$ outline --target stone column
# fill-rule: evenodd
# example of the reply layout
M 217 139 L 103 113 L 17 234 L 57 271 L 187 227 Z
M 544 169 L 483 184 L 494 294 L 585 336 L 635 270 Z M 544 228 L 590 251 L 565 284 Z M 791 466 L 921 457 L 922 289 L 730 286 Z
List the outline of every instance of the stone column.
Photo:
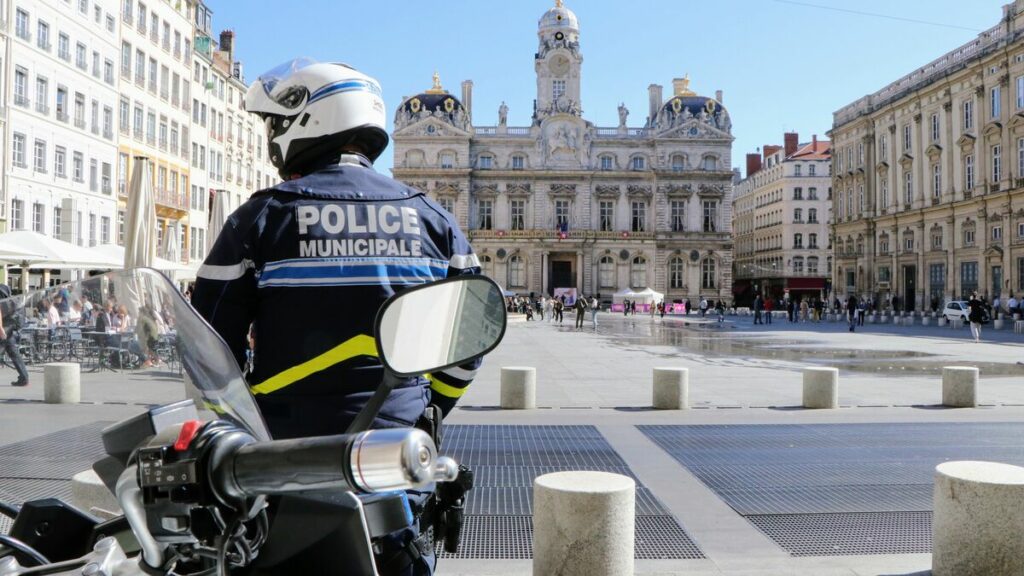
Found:
M 584 276 L 583 272 L 584 260 L 582 251 L 576 251 L 576 286 L 580 296 L 583 296 L 584 286 L 583 280 Z
M 952 202 L 955 197 L 955 191 L 957 184 L 955 161 L 959 154 L 959 149 L 956 145 L 954 138 L 954 125 L 956 116 L 953 112 L 953 104 L 950 100 L 943 104 L 945 127 L 945 140 L 942 144 L 945 167 L 943 171 L 944 183 L 941 201 L 943 203 Z M 946 246 L 947 251 L 951 249 L 951 244 Z
M 955 264 L 956 244 L 957 240 L 955 214 L 955 208 L 951 207 L 951 214 L 946 220 L 946 231 L 944 241 L 944 247 L 946 250 L 946 284 L 944 293 L 945 299 L 954 299 L 957 292 L 956 289 L 956 275 Z M 940 302 L 940 307 L 944 304 Z
M 542 253 L 541 287 L 540 291 L 547 296 L 551 296 L 548 291 L 549 257 L 549 252 L 545 249 Z
M 917 280 L 916 284 L 917 288 L 915 310 L 923 310 L 925 306 L 927 290 L 925 284 L 927 277 L 925 269 L 925 259 L 926 251 L 929 247 L 929 240 L 926 236 L 927 231 L 925 226 L 924 217 L 921 216 L 922 220 L 917 224 L 917 236 L 920 242 L 918 251 Z

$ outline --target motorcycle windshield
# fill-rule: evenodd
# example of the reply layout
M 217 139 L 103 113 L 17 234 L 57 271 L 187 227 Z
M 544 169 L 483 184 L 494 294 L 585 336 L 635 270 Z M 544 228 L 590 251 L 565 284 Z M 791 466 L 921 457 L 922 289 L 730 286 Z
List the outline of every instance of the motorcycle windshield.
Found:
M 146 408 L 192 398 L 203 419 L 226 419 L 245 429 L 259 439 L 271 439 L 239 367 L 227 345 L 195 311 L 172 282 L 161 273 L 148 268 L 113 272 L 13 297 L 0 301 L 4 329 L 16 344 L 15 349 L 28 368 L 30 381 L 38 384 L 25 389 L 26 394 L 40 394 L 42 381 L 40 366 L 53 362 L 78 363 L 81 371 L 81 400 L 87 402 L 139 405 Z M 5 360 L 9 365 L 14 363 L 9 351 Z

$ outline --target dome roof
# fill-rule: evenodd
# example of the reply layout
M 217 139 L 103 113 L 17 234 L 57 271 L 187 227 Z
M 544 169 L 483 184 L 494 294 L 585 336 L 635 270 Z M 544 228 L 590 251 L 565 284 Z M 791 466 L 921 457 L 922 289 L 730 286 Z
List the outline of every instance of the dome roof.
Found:
M 579 26 L 578 19 L 574 12 L 563 6 L 561 0 L 556 0 L 556 6 L 548 10 L 539 20 L 539 27 L 541 30 L 559 28 L 566 29 L 579 30 Z
M 422 109 L 431 113 L 438 111 L 451 116 L 460 110 L 464 113 L 465 109 L 461 102 L 441 87 L 439 75 L 435 72 L 433 79 L 433 87 L 424 92 L 408 98 L 403 101 L 396 112 L 406 111 L 412 114 L 418 114 Z
M 684 108 L 688 110 L 690 115 L 695 116 L 699 116 L 703 110 L 709 115 L 716 115 L 725 108 L 713 98 L 696 95 L 684 95 L 682 96 L 673 96 L 663 105 L 663 109 L 667 112 L 671 112 L 677 114 L 683 113 Z

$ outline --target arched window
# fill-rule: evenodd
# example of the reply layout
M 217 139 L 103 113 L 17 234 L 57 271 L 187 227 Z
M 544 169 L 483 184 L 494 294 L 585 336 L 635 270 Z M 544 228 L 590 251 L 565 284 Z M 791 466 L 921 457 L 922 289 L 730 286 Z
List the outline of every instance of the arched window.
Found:
M 482 271 L 483 274 L 489 277 L 493 277 L 494 273 L 493 262 L 492 258 L 488 255 L 481 255 L 480 259 Z
M 610 155 L 605 154 L 600 156 L 599 160 L 600 164 L 600 169 L 604 171 L 609 171 L 614 169 L 614 157 Z
M 635 156 L 631 159 L 631 168 L 634 170 L 644 170 L 646 167 L 646 161 L 644 157 L 639 155 Z
M 508 284 L 510 287 L 523 288 L 525 287 L 525 270 L 523 258 L 517 255 L 514 255 L 508 259 Z
M 685 170 L 686 162 L 686 156 L 681 154 L 677 154 L 672 156 L 671 162 L 672 170 L 675 172 L 680 172 Z
M 599 262 L 599 280 L 601 288 L 615 288 L 615 269 L 613 257 L 608 256 L 603 256 Z
M 706 171 L 713 171 L 717 169 L 717 158 L 709 155 L 704 157 L 702 164 L 702 169 Z
M 794 257 L 792 262 L 793 268 L 793 272 L 797 274 L 802 274 L 804 270 L 804 261 L 803 257 Z
M 819 257 L 808 257 L 807 262 L 807 272 L 810 274 L 819 274 Z
M 685 282 L 685 264 L 683 258 L 675 257 L 669 261 L 669 281 L 671 289 L 683 289 Z
M 511 163 L 510 167 L 514 170 L 524 170 L 526 161 L 525 156 L 518 154 L 511 156 Z
M 632 261 L 631 268 L 630 281 L 631 287 L 641 288 L 646 287 L 647 280 L 646 267 L 647 263 L 645 258 L 641 256 L 637 256 Z
M 712 289 L 716 288 L 716 269 L 715 262 L 712 258 L 707 258 L 702 261 L 701 267 L 702 285 L 702 289 Z

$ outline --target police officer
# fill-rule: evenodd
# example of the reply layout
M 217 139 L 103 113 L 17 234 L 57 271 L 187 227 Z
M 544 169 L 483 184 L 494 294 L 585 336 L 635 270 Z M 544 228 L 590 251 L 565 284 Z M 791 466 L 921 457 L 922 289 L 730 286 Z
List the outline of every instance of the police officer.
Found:
M 452 216 L 420 191 L 376 173 L 371 164 L 389 144 L 380 85 L 372 78 L 344 64 L 318 63 L 306 59 L 289 62 L 261 76 L 246 93 L 245 108 L 266 120 L 269 154 L 284 182 L 257 192 L 230 216 L 199 271 L 191 303 L 226 340 L 240 366 L 245 365 L 250 325 L 256 334 L 250 385 L 274 438 L 313 436 L 343 433 L 380 383 L 383 375 L 373 338 L 374 318 L 382 302 L 403 288 L 455 275 L 480 273 L 480 262 Z M 406 379 L 391 392 L 374 422 L 374 428 L 416 426 L 432 403 L 447 415 L 474 377 L 478 362 L 420 378 Z

